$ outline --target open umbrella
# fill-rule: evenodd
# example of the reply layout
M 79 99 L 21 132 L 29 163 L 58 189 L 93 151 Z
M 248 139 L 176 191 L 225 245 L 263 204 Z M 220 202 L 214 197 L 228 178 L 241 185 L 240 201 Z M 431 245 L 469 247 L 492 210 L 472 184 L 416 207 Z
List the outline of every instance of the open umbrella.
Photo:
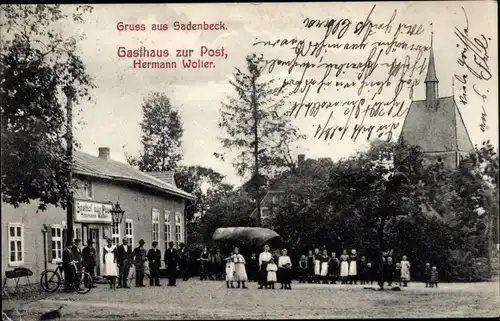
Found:
M 274 243 L 279 242 L 281 236 L 274 231 L 266 228 L 252 227 L 229 227 L 225 228 L 218 228 L 214 233 L 212 238 L 214 241 L 225 242 L 230 242 L 234 241 L 239 242 L 248 247 L 260 247 L 266 244 Z

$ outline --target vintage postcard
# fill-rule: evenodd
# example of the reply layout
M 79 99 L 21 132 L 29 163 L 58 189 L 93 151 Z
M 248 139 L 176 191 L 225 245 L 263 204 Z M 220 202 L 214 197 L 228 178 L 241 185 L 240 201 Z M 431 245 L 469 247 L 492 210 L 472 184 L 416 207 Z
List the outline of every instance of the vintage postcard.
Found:
M 418 318 L 443 317 L 492 317 L 500 315 L 499 267 L 498 48 L 497 1 L 444 1 L 350 2 L 311 3 L 111 4 L 24 4 L 0 5 L 1 149 L 2 320 L 94 320 Z

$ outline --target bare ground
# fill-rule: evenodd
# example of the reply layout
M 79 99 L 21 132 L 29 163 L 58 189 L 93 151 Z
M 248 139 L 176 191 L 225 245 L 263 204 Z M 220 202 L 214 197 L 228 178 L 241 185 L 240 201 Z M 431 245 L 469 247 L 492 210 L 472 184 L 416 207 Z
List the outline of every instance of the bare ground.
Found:
M 362 285 L 333 285 L 293 284 L 293 290 L 263 290 L 258 290 L 255 283 L 251 283 L 248 289 L 226 289 L 224 282 L 191 280 L 187 282 L 178 281 L 177 287 L 136 288 L 111 290 L 105 285 L 101 285 L 85 295 L 60 293 L 35 301 L 3 300 L 3 310 L 18 308 L 25 320 L 37 320 L 41 314 L 63 305 L 63 320 L 112 320 L 125 319 L 129 320 L 182 319 L 255 319 L 270 318 L 287 319 L 310 318 L 394 318 L 419 317 L 483 317 L 500 316 L 500 307 L 499 282 L 480 283 L 440 284 L 438 288 L 430 289 L 419 283 L 414 283 L 398 292 L 390 291 L 373 291 L 364 289 Z

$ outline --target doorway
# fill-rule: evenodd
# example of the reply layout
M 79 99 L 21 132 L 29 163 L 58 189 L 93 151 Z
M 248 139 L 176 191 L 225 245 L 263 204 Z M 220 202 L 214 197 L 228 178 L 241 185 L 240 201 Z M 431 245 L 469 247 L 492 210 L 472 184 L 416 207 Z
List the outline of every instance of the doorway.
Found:
M 100 246 L 99 229 L 97 228 L 91 228 L 89 229 L 90 239 L 94 242 L 94 246 L 96 250 L 96 272 L 95 270 L 96 275 L 100 275 L 100 261 L 101 263 L 100 256 Z

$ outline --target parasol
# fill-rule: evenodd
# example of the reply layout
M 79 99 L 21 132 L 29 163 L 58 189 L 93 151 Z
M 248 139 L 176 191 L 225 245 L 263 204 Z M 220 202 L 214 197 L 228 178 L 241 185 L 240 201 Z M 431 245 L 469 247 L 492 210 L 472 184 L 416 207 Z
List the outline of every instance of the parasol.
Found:
M 228 227 L 226 228 L 218 228 L 214 233 L 212 239 L 215 241 L 225 242 L 236 241 L 240 242 L 244 245 L 250 247 L 260 247 L 267 243 L 267 244 L 276 242 L 280 240 L 281 236 L 274 231 L 266 228 L 252 227 Z

